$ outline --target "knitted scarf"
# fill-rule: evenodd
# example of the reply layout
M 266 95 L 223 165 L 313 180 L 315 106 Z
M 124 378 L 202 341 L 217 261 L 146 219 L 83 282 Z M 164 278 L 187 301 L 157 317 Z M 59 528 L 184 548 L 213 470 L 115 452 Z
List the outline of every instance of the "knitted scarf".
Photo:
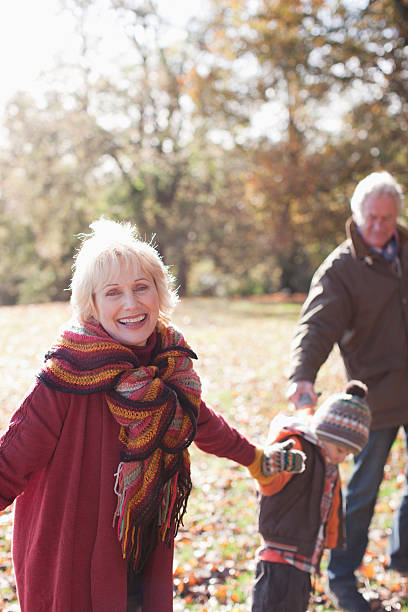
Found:
M 149 366 L 141 367 L 131 348 L 122 345 L 110 336 L 97 324 L 81 324 L 76 322 L 64 330 L 45 358 L 47 364 L 37 377 L 47 386 L 67 393 L 82 394 L 105 392 L 107 404 L 113 416 L 121 426 L 119 436 L 121 451 L 115 486 L 118 502 L 113 522 L 117 523 L 118 537 L 121 543 L 123 558 L 130 560 L 134 572 L 139 572 L 160 539 L 168 543 L 174 538 L 185 511 L 191 487 L 189 454 L 187 448 L 194 439 L 201 392 L 200 381 L 192 366 L 191 358 L 197 358 L 177 329 L 159 322 L 156 327 L 156 341 Z

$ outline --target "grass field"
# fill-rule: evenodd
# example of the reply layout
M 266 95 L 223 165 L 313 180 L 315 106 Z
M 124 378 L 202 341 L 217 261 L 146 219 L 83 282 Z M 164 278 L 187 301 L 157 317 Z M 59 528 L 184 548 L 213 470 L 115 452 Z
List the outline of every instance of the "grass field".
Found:
M 203 385 L 203 396 L 208 404 L 257 444 L 263 444 L 271 419 L 278 411 L 288 411 L 285 393 L 290 340 L 299 311 L 299 304 L 268 300 L 187 299 L 178 306 L 175 319 L 192 347 L 199 355 L 197 366 Z M 246 470 L 228 461 L 204 454 L 193 446 L 192 457 L 194 487 L 184 525 L 177 538 L 175 561 L 175 610 L 248 612 L 255 552 L 259 542 L 256 526 L 256 487 Z M 67 303 L 0 308 L 0 326 L 3 343 L 0 359 L 0 425 L 3 429 L 30 385 L 58 328 L 70 316 Z M 396 441 L 388 463 L 370 534 L 370 542 L 359 577 L 366 592 L 372 589 L 380 594 L 388 610 L 408 610 L 405 600 L 406 585 L 396 573 L 385 571 L 386 539 L 390 529 L 392 514 L 401 493 L 405 455 L 401 440 Z M 0 610 L 15 612 L 19 610 L 15 592 L 10 550 L 12 527 L 12 510 L 0 515 Z M 328 394 L 344 389 L 343 368 L 335 350 L 320 372 L 317 384 L 323 400 Z M 323 571 L 315 586 L 316 592 L 311 601 L 310 611 L 332 610 L 324 594 L 325 576 Z M 349 467 L 345 464 L 342 468 L 343 481 L 347 479 Z

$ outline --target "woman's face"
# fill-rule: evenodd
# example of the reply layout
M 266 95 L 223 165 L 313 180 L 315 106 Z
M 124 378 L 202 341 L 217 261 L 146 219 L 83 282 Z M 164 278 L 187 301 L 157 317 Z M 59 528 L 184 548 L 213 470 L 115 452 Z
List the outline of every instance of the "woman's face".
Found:
M 96 311 L 96 318 L 110 336 L 122 344 L 129 346 L 144 346 L 147 340 L 154 330 L 159 316 L 159 297 L 153 277 L 148 273 L 140 270 L 136 267 L 128 266 L 122 264 L 116 273 L 94 292 L 94 300 Z

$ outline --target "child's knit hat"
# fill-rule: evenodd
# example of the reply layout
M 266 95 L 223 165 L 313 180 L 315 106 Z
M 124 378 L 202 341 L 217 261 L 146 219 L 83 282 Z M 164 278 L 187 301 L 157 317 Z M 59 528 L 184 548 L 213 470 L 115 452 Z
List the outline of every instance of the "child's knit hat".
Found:
M 352 380 L 347 384 L 345 393 L 338 394 L 330 396 L 318 409 L 313 416 L 311 425 L 318 438 L 346 448 L 355 454 L 360 452 L 367 445 L 371 421 L 371 413 L 365 399 L 367 388 L 361 381 Z

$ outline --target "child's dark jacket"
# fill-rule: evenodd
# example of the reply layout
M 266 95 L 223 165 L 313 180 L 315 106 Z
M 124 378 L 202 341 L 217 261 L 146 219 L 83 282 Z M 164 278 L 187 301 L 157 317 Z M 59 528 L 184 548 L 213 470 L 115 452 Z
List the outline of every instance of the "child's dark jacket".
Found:
M 296 448 L 306 453 L 306 469 L 300 474 L 283 473 L 278 474 L 272 483 L 261 487 L 259 510 L 259 530 L 268 547 L 309 558 L 313 556 L 317 537 L 321 523 L 321 504 L 324 488 L 326 462 L 321 448 L 315 436 L 304 426 L 295 423 L 295 420 L 281 415 L 279 421 L 283 426 L 276 435 L 275 441 L 284 441 L 289 438 L 294 440 Z M 325 529 L 325 546 L 331 548 L 342 547 L 344 540 L 344 529 L 340 477 L 338 477 L 335 486 L 332 503 Z

